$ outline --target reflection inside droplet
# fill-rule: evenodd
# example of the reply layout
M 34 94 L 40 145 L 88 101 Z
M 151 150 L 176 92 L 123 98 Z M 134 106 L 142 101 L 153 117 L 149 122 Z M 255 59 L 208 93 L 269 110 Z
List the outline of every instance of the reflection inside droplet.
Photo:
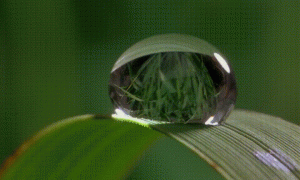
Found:
M 205 125 L 218 125 L 218 122 L 213 122 L 214 118 L 214 116 L 210 116 L 212 117 L 209 117 L 205 123 Z
M 142 57 L 124 65 L 112 72 L 110 84 L 110 92 L 114 105 L 133 117 L 138 117 L 173 122 L 195 122 L 203 119 L 206 125 L 217 125 L 219 120 L 216 121 L 212 115 L 216 114 L 219 108 L 222 110 L 232 103 L 234 99 L 226 99 L 230 94 L 230 79 L 228 76 L 229 67 L 223 68 L 225 65 L 221 65 L 222 69 L 219 67 L 216 60 L 210 56 L 192 53 L 180 52 L 165 52 Z M 223 103 L 224 107 L 220 107 L 219 103 Z M 227 72 L 223 72 L 224 68 Z
M 129 60 L 123 57 L 117 62 L 112 71 L 109 85 L 110 89 L 110 97 L 114 105 L 115 109 L 119 109 L 126 115 L 136 118 L 142 118 L 168 122 L 183 123 L 202 123 L 208 125 L 218 125 L 226 118 L 234 106 L 236 98 L 236 88 L 235 77 L 228 61 L 216 51 L 213 53 L 204 53 L 173 51 L 168 51 L 164 52 L 159 52 L 136 57 L 135 59 Z M 211 47 L 203 47 L 203 49 L 213 49 L 212 45 Z M 207 43 L 202 43 L 206 46 L 211 46 Z
M 220 64 L 227 73 L 230 73 L 230 69 L 226 61 L 222 56 L 217 53 L 214 53 L 214 55 Z

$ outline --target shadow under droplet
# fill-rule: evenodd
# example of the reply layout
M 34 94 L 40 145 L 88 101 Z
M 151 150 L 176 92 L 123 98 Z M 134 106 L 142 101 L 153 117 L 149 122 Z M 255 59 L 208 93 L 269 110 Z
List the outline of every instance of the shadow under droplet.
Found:
M 187 124 L 179 123 L 169 123 L 167 124 L 161 124 L 151 125 L 152 128 L 161 132 L 165 134 L 167 133 L 165 132 L 179 133 L 184 133 L 189 131 L 198 130 L 213 128 L 218 127 L 216 126 L 208 126 L 203 124 L 197 123 L 191 123 Z
M 95 120 L 106 119 L 112 119 L 111 115 L 105 115 L 99 114 L 95 114 L 94 117 Z

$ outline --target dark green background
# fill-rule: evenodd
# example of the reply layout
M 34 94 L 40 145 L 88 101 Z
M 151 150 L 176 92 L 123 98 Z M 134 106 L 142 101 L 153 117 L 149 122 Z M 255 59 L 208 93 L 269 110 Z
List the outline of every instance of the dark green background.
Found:
M 165 33 L 183 33 L 193 35 L 206 40 L 218 48 L 230 59 L 236 75 L 239 93 L 236 107 L 262 112 L 278 116 L 300 125 L 300 81 L 299 64 L 300 48 L 300 3 L 296 0 L 286 1 L 282 0 L 268 1 L 215 0 L 206 2 L 197 0 L 134 0 L 120 0 L 116 1 L 94 0 L 77 1 L 59 0 L 5 0 L 0 2 L 0 151 L 0 162 L 33 133 L 55 121 L 68 117 L 82 114 L 93 113 L 110 114 L 112 108 L 108 95 L 108 83 L 110 70 L 118 57 L 132 44 L 142 39 L 153 35 Z

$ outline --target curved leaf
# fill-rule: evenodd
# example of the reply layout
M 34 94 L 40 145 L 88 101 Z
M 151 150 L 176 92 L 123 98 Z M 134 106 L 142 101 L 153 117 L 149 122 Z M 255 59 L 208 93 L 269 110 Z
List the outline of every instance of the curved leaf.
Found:
M 113 117 L 118 121 L 113 121 L 109 118 L 90 115 L 81 116 L 61 121 L 41 131 L 35 136 L 21 146 L 12 157 L 7 160 L 0 172 L 0 178 L 5 179 L 98 179 L 123 179 L 135 160 L 151 142 L 159 138 L 161 134 L 148 128 L 144 128 L 130 123 L 123 123 L 119 121 L 133 122 L 159 131 L 179 141 L 209 163 L 215 169 L 228 179 L 300 179 L 300 159 L 299 155 L 300 141 L 300 127 L 278 118 L 254 112 L 235 110 L 229 117 L 225 124 L 221 126 L 207 126 L 196 124 L 175 124 L 123 117 Z
M 254 112 L 239 110 L 234 110 L 227 120 L 225 124 L 220 126 L 207 126 L 195 124 L 177 124 L 163 123 L 155 121 L 150 121 L 145 119 L 123 118 L 113 115 L 119 120 L 129 121 L 150 127 L 171 137 L 182 143 L 208 162 L 213 167 L 228 179 L 300 179 L 300 127 L 276 117 Z
M 92 179 L 120 179 L 127 175 L 129 169 L 137 158 L 153 141 L 159 138 L 161 134 L 152 130 L 135 125 L 131 123 L 125 123 L 114 121 L 110 118 L 91 115 L 86 115 L 70 118 L 54 124 L 43 130 L 21 146 L 12 157 L 7 160 L 0 171 L 0 179 Z

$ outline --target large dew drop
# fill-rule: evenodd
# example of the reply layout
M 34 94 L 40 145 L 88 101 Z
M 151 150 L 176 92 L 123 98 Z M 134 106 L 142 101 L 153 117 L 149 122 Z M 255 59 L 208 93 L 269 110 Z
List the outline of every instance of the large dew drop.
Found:
M 116 110 L 130 116 L 138 118 L 143 118 L 152 120 L 179 123 L 202 123 L 208 125 L 217 125 L 223 122 L 233 108 L 236 100 L 236 84 L 233 71 L 228 61 L 218 50 L 208 43 L 200 39 L 188 35 L 170 34 L 159 35 L 148 38 L 137 43 L 123 53 L 114 66 L 112 70 L 109 85 L 110 96 Z

